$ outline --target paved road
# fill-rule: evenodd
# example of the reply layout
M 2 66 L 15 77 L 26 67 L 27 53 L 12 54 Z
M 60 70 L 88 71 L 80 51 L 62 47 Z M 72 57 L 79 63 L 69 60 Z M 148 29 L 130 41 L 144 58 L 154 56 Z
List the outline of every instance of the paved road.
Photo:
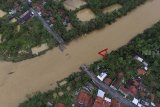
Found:
M 81 69 L 85 72 L 87 73 L 87 74 L 94 82 L 99 88 L 105 92 L 109 92 L 111 96 L 117 100 L 118 101 L 124 104 L 125 105 L 129 106 L 130 107 L 137 107 L 137 106 L 128 100 L 124 98 L 123 99 L 123 95 L 122 97 L 119 93 L 116 93 L 118 92 L 114 90 L 107 85 L 106 85 L 96 77 L 96 76 L 93 72 L 89 71 L 87 66 L 85 65 L 81 65 Z
M 59 47 L 62 52 L 64 49 L 64 40 L 55 32 L 57 31 L 52 30 L 50 27 L 43 18 L 39 15 L 37 11 L 36 11 L 32 8 L 29 9 L 34 13 L 34 15 L 38 17 L 38 18 L 42 23 L 43 25 L 46 29 L 53 37 L 59 44 Z

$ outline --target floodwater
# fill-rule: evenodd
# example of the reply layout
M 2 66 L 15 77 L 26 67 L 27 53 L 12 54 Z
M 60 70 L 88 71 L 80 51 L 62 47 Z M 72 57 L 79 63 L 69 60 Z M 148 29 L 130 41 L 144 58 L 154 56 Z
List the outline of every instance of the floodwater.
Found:
M 6 15 L 6 12 L 5 12 L 1 10 L 0 11 L 0 17 L 4 17 L 2 16 Z
M 86 4 L 87 3 L 83 0 L 65 0 L 64 3 L 65 8 L 69 10 L 75 10 L 76 8 L 80 8 L 80 6 L 82 6 Z
M 17 22 L 17 19 L 14 18 L 9 22 L 13 23 Z
M 124 45 L 137 34 L 144 31 L 145 29 L 150 27 L 158 21 L 160 20 L 160 14 L 158 14 L 160 9 L 160 0 L 152 0 L 139 7 L 127 15 L 121 18 L 115 23 L 109 26 L 107 26 L 103 29 L 95 31 L 79 39 L 74 41 L 67 45 L 65 50 L 62 54 L 58 48 L 55 48 L 44 55 L 18 63 L 0 62 L 0 107 L 16 107 L 21 102 L 25 100 L 25 96 L 34 92 L 39 91 L 45 91 L 52 88 L 56 87 L 56 81 L 62 79 L 67 76 L 73 72 L 79 71 L 78 67 L 82 64 L 89 64 L 101 58 L 97 53 L 102 49 L 109 48 L 109 51 L 115 50 L 120 47 Z
M 123 7 L 119 4 L 114 4 L 114 5 L 107 7 L 106 6 L 103 10 L 103 14 L 104 13 L 110 12 L 109 13 L 115 10 L 117 10 Z
M 38 55 L 38 53 L 48 49 L 48 45 L 46 44 L 42 44 L 41 46 L 33 47 L 32 50 L 32 54 L 34 54 Z
M 81 9 L 78 13 L 77 11 L 77 17 L 82 21 L 88 21 L 94 18 L 95 18 L 95 14 L 90 10 L 92 9 L 87 8 L 82 10 Z

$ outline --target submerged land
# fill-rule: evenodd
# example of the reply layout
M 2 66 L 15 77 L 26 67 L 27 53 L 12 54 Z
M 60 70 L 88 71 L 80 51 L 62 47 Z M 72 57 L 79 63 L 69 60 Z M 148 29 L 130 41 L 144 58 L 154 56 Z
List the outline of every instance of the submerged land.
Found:
M 81 37 L 80 38 L 69 43 L 63 53 L 58 49 L 60 48 L 55 48 L 49 51 L 43 56 L 28 60 L 21 62 L 15 63 L 0 61 L 0 67 L 1 71 L 0 72 L 0 104 L 4 107 L 14 107 L 18 106 L 20 102 L 24 101 L 27 94 L 31 94 L 37 91 L 47 91 L 48 89 L 52 89 L 57 86 L 56 81 L 62 79 L 66 77 L 70 74 L 74 72 L 79 71 L 80 64 L 90 64 L 99 59 L 102 59 L 96 53 L 105 48 L 109 48 L 109 52 L 113 51 L 128 43 L 128 42 L 138 34 L 142 32 L 146 29 L 150 27 L 160 20 L 160 15 L 155 12 L 160 9 L 160 0 L 154 0 L 152 1 L 147 1 L 145 4 L 138 7 L 133 11 L 132 11 L 127 15 L 119 19 L 111 25 L 105 25 L 105 28 L 98 30 L 92 32 Z M 87 15 L 90 17 L 90 14 L 83 14 L 82 18 Z

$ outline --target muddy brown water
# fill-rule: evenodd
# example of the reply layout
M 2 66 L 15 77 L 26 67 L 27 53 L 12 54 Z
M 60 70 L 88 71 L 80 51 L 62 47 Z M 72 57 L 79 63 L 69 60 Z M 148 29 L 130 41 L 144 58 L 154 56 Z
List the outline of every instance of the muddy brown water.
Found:
M 111 51 L 116 49 L 124 45 L 137 34 L 144 31 L 145 29 L 150 27 L 158 21 L 160 20 L 160 14 L 158 14 L 160 7 L 160 0 L 152 0 L 139 7 L 127 15 L 118 20 L 117 22 L 100 30 L 95 31 L 85 36 L 73 41 L 67 45 L 65 50 L 62 54 L 58 48 L 54 48 L 53 50 L 47 52 L 46 54 L 36 58 L 17 63 L 12 63 L 1 61 L 0 64 L 0 107 L 17 107 L 18 104 L 26 99 L 26 95 L 38 91 L 45 91 L 49 89 L 53 89 L 56 85 L 56 81 L 62 79 L 67 76 L 73 72 L 79 71 L 78 67 L 82 64 L 89 64 L 101 58 L 97 53 L 101 50 L 107 48 Z
M 75 10 L 76 8 L 80 8 L 80 6 L 82 6 L 86 4 L 87 3 L 83 0 L 65 0 L 64 3 L 65 8 L 69 10 Z
M 90 10 L 92 9 L 86 8 L 82 10 L 81 10 L 77 13 L 77 17 L 82 21 L 88 21 L 95 18 L 95 14 Z

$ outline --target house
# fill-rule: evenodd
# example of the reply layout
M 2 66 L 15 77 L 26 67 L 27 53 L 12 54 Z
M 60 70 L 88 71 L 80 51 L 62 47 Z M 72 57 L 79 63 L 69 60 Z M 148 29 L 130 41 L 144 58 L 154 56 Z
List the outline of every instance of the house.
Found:
M 104 97 L 106 98 L 97 97 L 94 103 L 93 107 L 110 107 L 111 99 Z
M 29 20 L 33 15 L 31 11 L 29 10 L 27 11 L 23 14 L 20 16 L 19 22 L 22 23 L 23 23 Z
M 105 92 L 101 91 L 103 90 L 98 90 L 97 96 L 95 101 L 93 107 L 109 107 L 111 102 L 111 99 L 105 97 Z
M 137 71 L 138 75 L 142 75 L 146 74 L 146 71 L 142 68 L 141 68 L 137 69 Z
M 80 92 L 77 99 L 78 101 L 78 107 L 91 107 L 93 104 L 93 98 L 89 95 L 87 95 L 89 94 L 83 91 L 80 91 Z
M 148 63 L 145 61 L 140 57 L 136 55 L 134 58 L 135 59 L 140 62 L 144 65 L 144 68 L 147 72 L 148 68 Z
M 54 106 L 57 107 L 67 107 L 62 103 L 58 103 Z
M 139 107 L 155 107 L 156 105 L 152 102 L 148 100 L 148 101 L 143 100 L 141 99 L 137 99 L 135 97 L 132 101 L 132 103 L 133 103 Z
M 103 92 L 103 91 L 99 89 L 97 95 L 98 97 L 103 98 L 104 98 L 105 92 Z
M 138 90 L 137 89 L 135 86 L 131 85 L 128 90 L 131 95 L 134 96 L 136 95 Z
M 114 89 L 118 89 L 120 86 L 124 77 L 124 73 L 123 72 L 119 72 L 117 75 L 117 77 L 115 81 L 114 81 L 110 87 Z
M 115 99 L 113 98 L 111 99 L 111 103 L 110 107 L 126 107 L 121 103 L 119 102 Z
M 107 73 L 103 72 L 101 74 L 97 76 L 98 79 L 102 81 L 107 77 Z
M 108 78 L 106 78 L 105 77 L 104 82 L 106 85 L 110 85 L 112 83 L 112 79 Z
M 127 88 L 126 89 L 124 85 L 121 85 L 119 89 L 120 92 L 126 97 L 127 97 L 129 92 Z
M 150 107 L 150 103 L 146 101 L 141 99 L 139 102 L 139 104 L 140 104 L 146 107 Z
M 46 2 L 44 0 L 41 0 L 37 1 L 37 2 L 33 4 L 34 9 L 37 11 L 40 16 L 44 15 L 42 16 L 48 16 L 49 18 L 49 12 L 44 9 L 44 6 Z
M 9 15 L 12 15 L 16 14 L 17 10 L 16 12 L 16 9 L 12 9 L 9 13 Z
M 102 107 L 103 102 L 103 98 L 97 96 L 94 103 L 93 107 Z
M 133 104 L 138 105 L 139 99 L 134 98 L 132 101 Z
M 136 87 L 140 86 L 139 85 L 139 82 L 136 80 L 132 80 L 132 85 Z
M 83 88 L 89 92 L 94 92 L 92 91 L 96 88 L 92 85 L 94 84 L 92 84 L 88 82 L 87 82 Z
M 143 59 L 137 55 L 133 58 L 140 62 L 143 62 Z

